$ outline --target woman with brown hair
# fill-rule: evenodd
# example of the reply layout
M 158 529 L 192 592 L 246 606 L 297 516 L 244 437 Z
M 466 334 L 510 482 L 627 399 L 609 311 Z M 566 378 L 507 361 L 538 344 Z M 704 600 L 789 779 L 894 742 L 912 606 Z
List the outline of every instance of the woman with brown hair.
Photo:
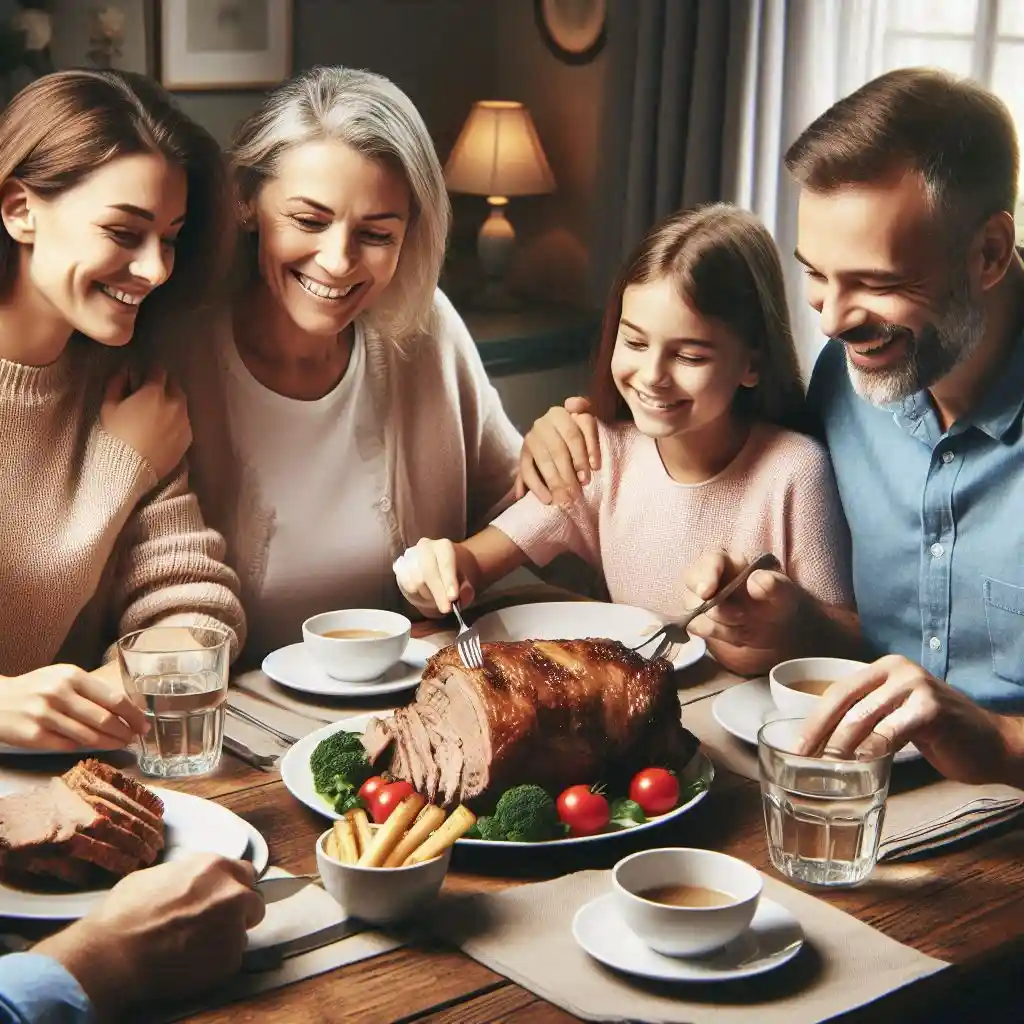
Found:
M 560 509 L 529 494 L 464 543 L 424 540 L 398 560 L 396 574 L 404 594 L 426 614 L 446 613 L 456 596 L 466 603 L 476 591 L 528 561 L 541 565 L 570 550 L 602 571 L 611 599 L 672 616 L 685 610 L 683 571 L 707 550 L 717 548 L 774 552 L 790 575 L 827 604 L 849 603 L 848 568 L 835 538 L 842 536 L 842 518 L 826 454 L 816 442 L 794 430 L 801 418 L 803 398 L 777 250 L 768 232 L 753 215 L 723 203 L 676 213 L 654 227 L 630 258 L 607 303 L 591 397 L 597 417 L 602 464 L 583 488 L 582 500 Z
M 235 574 L 222 563 L 223 539 L 204 524 L 181 461 L 191 439 L 183 396 L 156 370 L 147 376 L 123 349 L 138 331 L 201 299 L 224 276 L 232 238 L 226 177 L 216 142 L 178 110 L 159 86 L 140 75 L 72 70 L 44 77 L 23 90 L 0 114 L 0 490 L 0 730 L 0 744 L 58 750 L 123 746 L 145 721 L 118 688 L 76 666 L 95 666 L 116 635 L 156 623 L 185 626 L 216 625 L 231 632 L 236 650 L 245 636 Z

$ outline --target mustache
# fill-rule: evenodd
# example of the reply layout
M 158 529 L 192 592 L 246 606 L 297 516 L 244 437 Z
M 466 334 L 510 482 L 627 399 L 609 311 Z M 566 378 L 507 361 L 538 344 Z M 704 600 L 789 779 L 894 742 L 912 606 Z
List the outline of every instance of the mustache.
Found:
M 878 341 L 889 341 L 901 333 L 907 333 L 913 336 L 913 332 L 905 326 L 884 322 L 875 322 L 861 325 L 835 336 L 836 341 L 856 343 Z

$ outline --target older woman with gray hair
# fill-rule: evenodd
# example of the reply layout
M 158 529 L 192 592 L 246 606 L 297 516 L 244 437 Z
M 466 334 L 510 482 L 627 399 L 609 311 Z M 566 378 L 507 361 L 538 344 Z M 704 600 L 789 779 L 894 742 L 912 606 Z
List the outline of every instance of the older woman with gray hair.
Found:
M 231 151 L 242 227 L 238 281 L 229 304 L 167 348 L 167 360 L 185 383 L 193 426 L 192 477 L 206 516 L 228 539 L 228 559 L 240 575 L 250 627 L 246 661 L 299 638 L 302 619 L 321 610 L 347 606 L 402 607 L 391 566 L 396 557 L 424 536 L 467 536 L 510 497 L 522 443 L 487 376 L 464 323 L 437 286 L 451 217 L 442 171 L 425 125 L 409 98 L 386 78 L 363 71 L 328 66 L 307 71 L 276 90 L 238 130 Z

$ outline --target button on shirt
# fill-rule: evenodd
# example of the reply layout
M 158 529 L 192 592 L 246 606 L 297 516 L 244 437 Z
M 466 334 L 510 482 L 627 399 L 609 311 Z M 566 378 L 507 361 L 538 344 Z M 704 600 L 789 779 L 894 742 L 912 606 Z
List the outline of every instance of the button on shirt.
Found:
M 864 637 L 875 653 L 901 653 L 987 707 L 1004 711 L 1024 711 L 1024 446 L 1021 424 L 1024 401 L 1024 335 L 1020 336 L 998 380 L 972 413 L 944 432 L 926 390 L 885 408 L 873 405 L 856 394 L 849 377 L 842 343 L 830 341 L 817 361 L 808 399 L 827 442 L 851 536 L 855 595 Z

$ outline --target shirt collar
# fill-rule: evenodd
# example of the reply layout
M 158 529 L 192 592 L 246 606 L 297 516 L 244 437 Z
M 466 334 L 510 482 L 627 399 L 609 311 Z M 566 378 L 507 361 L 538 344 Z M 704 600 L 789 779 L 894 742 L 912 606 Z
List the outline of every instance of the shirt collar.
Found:
M 966 417 L 963 423 L 957 425 L 953 432 L 958 433 L 970 426 L 974 426 L 996 441 L 1003 441 L 1020 418 L 1024 405 L 1024 332 L 1018 336 L 1009 360 L 997 381 L 991 386 L 974 411 Z M 941 433 L 928 390 L 922 390 L 887 406 L 897 424 L 910 434 L 928 441 L 929 426 L 934 419 L 935 430 Z

